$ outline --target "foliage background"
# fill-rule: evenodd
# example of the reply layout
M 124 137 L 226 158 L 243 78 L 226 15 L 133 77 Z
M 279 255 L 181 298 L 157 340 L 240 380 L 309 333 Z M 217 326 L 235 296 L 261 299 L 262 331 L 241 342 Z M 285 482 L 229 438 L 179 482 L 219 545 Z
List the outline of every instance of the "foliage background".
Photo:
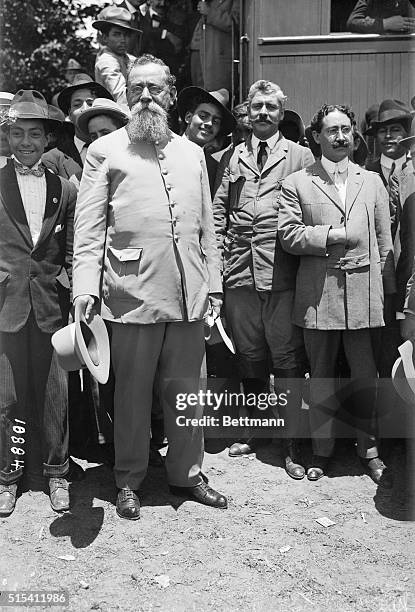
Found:
M 87 27 L 91 17 L 95 17 L 104 4 L 101 0 L 93 3 L 87 0 L 0 0 L 0 90 L 15 93 L 19 88 L 36 89 L 42 92 L 49 101 L 54 93 L 65 87 L 64 70 L 67 61 L 70 57 L 79 61 L 87 73 L 93 76 L 96 50 L 93 45 L 92 36 L 88 35 Z

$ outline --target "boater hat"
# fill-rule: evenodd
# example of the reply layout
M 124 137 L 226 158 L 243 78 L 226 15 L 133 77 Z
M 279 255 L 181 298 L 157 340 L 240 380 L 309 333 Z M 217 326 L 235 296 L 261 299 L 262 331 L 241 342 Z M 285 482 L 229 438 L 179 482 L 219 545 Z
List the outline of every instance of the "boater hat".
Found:
M 130 11 L 124 8 L 112 5 L 104 8 L 98 15 L 98 19 L 92 23 L 92 27 L 98 30 L 101 30 L 103 26 L 112 25 L 137 32 L 142 32 L 141 30 L 131 25 L 132 17 Z
M 222 120 L 220 132 L 227 134 L 231 133 L 236 128 L 236 120 L 232 113 L 228 110 L 226 106 L 229 102 L 229 92 L 224 88 L 217 91 L 209 92 L 197 86 L 191 86 L 183 89 L 179 94 L 177 100 L 177 106 L 180 118 L 185 122 L 185 116 L 192 106 L 196 98 L 201 103 L 206 103 L 213 104 L 219 107 L 222 112 Z
M 402 102 L 395 99 L 388 99 L 383 101 L 382 101 L 379 107 L 377 118 L 372 121 L 369 128 L 363 133 L 366 135 L 375 135 L 377 131 L 380 127 L 388 124 L 397 122 L 402 123 L 409 129 L 411 118 L 411 110 Z
M 104 385 L 107 381 L 109 376 L 110 354 L 109 339 L 105 324 L 102 318 L 96 313 L 90 322 L 86 323 L 84 317 L 65 327 L 54 333 L 52 337 L 52 344 L 57 354 L 59 363 L 64 370 L 71 371 L 87 368 L 97 381 Z
M 77 120 L 77 126 L 82 133 L 86 135 L 88 134 L 88 124 L 91 118 L 98 115 L 107 115 L 116 119 L 124 125 L 126 125 L 130 118 L 129 113 L 118 105 L 116 102 L 105 98 L 96 98 L 93 102 L 92 106 L 87 109 L 80 114 Z
M 396 361 L 392 369 L 392 380 L 397 393 L 408 403 L 413 405 L 415 401 L 415 359 L 414 340 L 406 340 L 398 349 L 400 356 Z
M 71 98 L 72 94 L 78 89 L 88 89 L 92 90 L 96 97 L 112 99 L 113 98 L 109 91 L 101 85 L 93 80 L 88 74 L 80 73 L 75 75 L 74 79 L 72 84 L 62 90 L 57 97 L 57 103 L 60 109 L 67 115 L 69 111 Z

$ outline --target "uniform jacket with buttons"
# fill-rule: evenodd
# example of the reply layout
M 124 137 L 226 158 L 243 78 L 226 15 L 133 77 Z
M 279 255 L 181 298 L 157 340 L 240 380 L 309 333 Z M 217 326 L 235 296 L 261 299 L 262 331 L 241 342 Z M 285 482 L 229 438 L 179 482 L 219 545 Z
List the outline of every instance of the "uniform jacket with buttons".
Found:
M 46 203 L 43 224 L 37 244 L 33 244 L 16 176 L 13 162 L 11 158 L 0 170 L 0 332 L 17 332 L 25 325 L 31 310 L 39 328 L 44 332 L 51 334 L 66 324 L 70 301 L 70 285 L 73 239 L 73 222 L 76 197 L 76 187 L 71 183 L 46 170 Z
M 259 291 L 284 290 L 295 286 L 296 259 L 284 253 L 277 242 L 277 224 L 281 185 L 284 178 L 312 163 L 314 158 L 310 150 L 284 138 L 281 134 L 278 142 L 270 153 L 262 171 L 259 171 L 252 147 L 251 139 L 238 145 L 235 149 L 223 176 L 222 182 L 216 193 L 213 204 L 215 223 L 219 247 L 223 258 L 224 280 L 226 287 L 231 288 L 246 286 L 254 287 Z
M 195 321 L 203 319 L 208 307 L 208 294 L 222 291 L 209 187 L 203 150 L 193 143 L 170 132 L 169 139 L 158 144 L 130 142 L 126 129 L 122 128 L 97 140 L 89 147 L 81 183 L 75 217 L 74 274 L 74 295 L 90 294 L 102 299 L 102 317 L 118 322 L 147 324 L 188 320 Z
M 383 326 L 383 295 L 396 292 L 388 199 L 388 195 L 378 175 L 349 162 L 345 207 L 333 182 L 318 160 L 313 165 L 290 176 L 283 182 L 278 227 L 282 246 L 290 253 L 301 256 L 297 277 L 295 298 L 294 323 L 304 328 L 328 330 L 357 329 Z M 347 244 L 326 246 L 329 229 L 346 228 Z

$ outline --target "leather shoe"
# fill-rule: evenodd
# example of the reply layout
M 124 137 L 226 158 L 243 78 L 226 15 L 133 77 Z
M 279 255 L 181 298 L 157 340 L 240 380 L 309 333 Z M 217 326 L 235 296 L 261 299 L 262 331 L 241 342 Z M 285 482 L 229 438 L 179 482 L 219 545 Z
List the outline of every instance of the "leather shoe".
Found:
M 116 512 L 119 517 L 130 520 L 138 520 L 140 517 L 140 503 L 138 498 L 134 491 L 129 488 L 123 488 L 118 491 L 116 506 Z
M 234 457 L 247 455 L 255 452 L 256 448 L 255 440 L 252 438 L 245 441 L 240 441 L 234 443 L 230 446 L 228 454 L 230 457 Z
M 9 516 L 13 511 L 15 507 L 16 502 L 17 488 L 17 484 L 4 485 L 0 484 L 0 516 Z
M 316 481 L 323 477 L 328 464 L 328 459 L 329 458 L 315 455 L 312 459 L 311 465 L 307 471 L 307 477 L 309 481 Z
M 284 446 L 285 456 L 285 469 L 287 474 L 292 478 L 298 480 L 303 479 L 305 475 L 305 470 L 303 466 L 297 461 L 299 461 L 298 457 L 299 453 L 298 446 L 294 440 L 289 439 L 285 442 Z
M 196 486 L 192 487 L 182 487 L 170 486 L 171 492 L 179 496 L 183 496 L 209 506 L 223 509 L 227 508 L 227 498 L 210 487 L 205 481 Z
M 69 491 L 69 485 L 68 481 L 64 478 L 49 478 L 49 489 L 50 501 L 52 509 L 57 512 L 68 511 L 70 506 Z
M 393 479 L 392 475 L 381 459 L 378 457 L 370 459 L 360 459 L 366 471 L 373 481 L 378 485 L 386 489 L 391 489 L 393 486 Z

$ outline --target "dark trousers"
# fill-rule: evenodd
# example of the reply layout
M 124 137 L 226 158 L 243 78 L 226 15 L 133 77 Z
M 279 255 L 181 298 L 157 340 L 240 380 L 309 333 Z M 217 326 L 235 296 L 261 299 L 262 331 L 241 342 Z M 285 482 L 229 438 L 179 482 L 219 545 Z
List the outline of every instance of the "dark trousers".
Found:
M 0 484 L 14 484 L 22 474 L 26 463 L 27 446 L 33 447 L 35 442 L 40 448 L 43 464 L 43 474 L 47 477 L 55 477 L 64 476 L 68 470 L 68 426 L 67 375 L 58 364 L 57 357 L 51 344 L 51 334 L 42 332 L 38 327 L 32 314 L 22 329 L 15 333 L 0 332 Z
M 376 394 L 376 383 L 377 373 L 369 329 L 353 330 L 326 330 L 304 329 L 305 348 L 310 362 L 310 405 L 309 414 L 311 434 L 314 454 L 325 457 L 331 456 L 334 449 L 334 431 L 335 417 L 340 407 L 338 396 L 338 381 L 335 379 L 338 353 L 342 342 L 346 359 L 350 369 L 350 381 L 342 391 L 343 398 L 354 407 L 353 413 L 358 443 L 358 455 L 365 458 L 377 457 L 374 414 Z

